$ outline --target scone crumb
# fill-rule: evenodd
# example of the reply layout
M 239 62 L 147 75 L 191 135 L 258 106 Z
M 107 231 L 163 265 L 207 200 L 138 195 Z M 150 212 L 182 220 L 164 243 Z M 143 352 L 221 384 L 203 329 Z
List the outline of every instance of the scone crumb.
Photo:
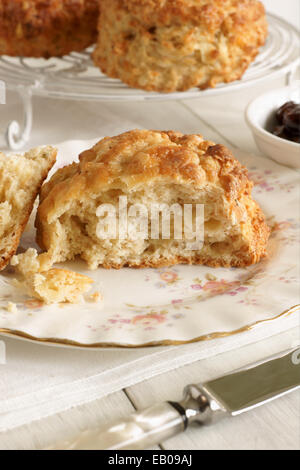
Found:
M 208 272 L 205 276 L 206 279 L 210 281 L 215 281 L 217 279 L 216 276 L 212 275 L 214 274 L 209 273 Z
M 5 308 L 6 308 L 7 311 L 11 313 L 17 313 L 18 311 L 17 305 L 16 304 L 12 302 L 8 302 Z
M 18 273 L 25 277 L 32 274 L 40 272 L 46 271 L 51 268 L 52 262 L 50 258 L 47 253 L 38 254 L 37 250 L 33 248 L 29 248 L 26 252 L 13 256 L 10 263 L 15 269 Z
M 16 270 L 19 273 L 25 276 L 28 274 L 38 272 L 40 267 L 39 265 L 38 258 L 38 254 L 36 250 L 30 247 L 27 251 L 18 255 L 14 255 L 11 260 L 10 263 Z
M 61 302 L 78 303 L 81 299 L 83 294 L 87 292 L 91 287 L 91 285 L 94 281 L 90 278 L 84 275 L 79 274 L 75 272 L 63 269 L 53 268 L 45 272 L 36 273 L 26 278 L 23 283 L 28 293 L 32 296 L 42 301 L 46 304 L 61 303 Z
M 97 291 L 93 293 L 89 295 L 88 294 L 87 300 L 89 300 L 91 302 L 99 302 L 103 300 L 103 294 L 100 292 Z
M 64 269 L 52 268 L 52 260 L 48 253 L 38 254 L 37 250 L 33 248 L 29 248 L 26 252 L 14 256 L 11 260 L 11 264 L 19 275 L 20 279 L 15 280 L 14 284 L 18 287 L 24 289 L 28 295 L 37 299 L 46 304 L 61 303 L 79 303 L 83 295 L 90 290 L 91 285 L 94 281 L 90 278 L 73 271 Z M 101 293 L 96 292 L 90 296 L 94 296 L 94 302 L 100 300 Z

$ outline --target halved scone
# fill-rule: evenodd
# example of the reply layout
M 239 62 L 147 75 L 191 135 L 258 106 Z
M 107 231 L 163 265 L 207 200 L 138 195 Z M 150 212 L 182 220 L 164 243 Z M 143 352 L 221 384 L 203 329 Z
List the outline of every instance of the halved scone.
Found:
M 21 237 L 33 208 L 34 202 L 44 181 L 55 162 L 57 152 L 55 148 L 48 146 L 33 149 L 22 155 L 6 155 L 0 152 L 0 270 L 4 269 L 7 264 L 16 251 Z
M 201 135 L 184 135 L 178 132 L 135 130 L 110 138 L 105 138 L 80 155 L 80 161 L 58 170 L 48 183 L 43 186 L 36 221 L 38 243 L 52 262 L 61 262 L 79 256 L 93 269 L 102 266 L 106 268 L 137 267 L 156 267 L 178 263 L 205 264 L 212 266 L 246 266 L 257 262 L 265 255 L 269 231 L 262 211 L 251 195 L 253 183 L 249 180 L 247 170 L 232 155 L 226 147 L 204 140 Z M 120 198 L 126 197 L 128 214 L 132 207 L 143 207 L 144 213 L 152 214 L 153 205 L 164 204 L 166 208 L 175 205 L 179 209 L 186 205 L 204 207 L 204 232 L 203 247 L 192 247 L 187 237 L 179 239 L 173 230 L 178 218 L 175 212 L 170 215 L 170 236 L 153 238 L 149 230 L 149 237 L 139 238 L 132 236 L 138 226 L 133 223 L 141 217 L 132 218 L 131 231 L 106 238 L 99 231 L 100 215 L 99 208 L 112 208 L 118 227 L 122 222 L 119 210 Z

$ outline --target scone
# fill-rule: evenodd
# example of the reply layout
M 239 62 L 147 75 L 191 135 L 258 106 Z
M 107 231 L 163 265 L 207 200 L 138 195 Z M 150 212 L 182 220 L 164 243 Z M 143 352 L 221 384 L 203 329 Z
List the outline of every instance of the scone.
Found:
M 52 268 L 47 259 L 46 253 L 38 255 L 37 251 L 30 247 L 26 252 L 13 256 L 11 260 L 11 264 L 19 275 L 19 279 L 15 281 L 16 286 L 25 290 L 27 294 L 40 300 L 47 304 L 66 302 L 73 303 L 78 303 L 83 294 L 87 292 L 91 287 L 93 280 L 87 276 L 65 269 Z
M 132 87 L 162 92 L 182 91 L 194 87 L 206 88 L 215 86 L 221 82 L 230 82 L 241 78 L 246 69 L 254 59 L 267 37 L 267 24 L 264 7 L 259 0 L 102 0 L 99 22 L 99 36 L 93 56 L 94 62 L 108 76 L 120 79 Z
M 265 254 L 269 232 L 263 212 L 251 196 L 252 183 L 248 178 L 246 169 L 235 159 L 227 148 L 204 140 L 201 135 L 184 135 L 178 132 L 166 132 L 142 130 L 134 130 L 111 138 L 107 137 L 80 155 L 80 161 L 58 170 L 42 188 L 36 221 L 38 243 L 53 262 L 61 262 L 79 256 L 86 261 L 92 270 L 100 266 L 107 268 L 136 267 L 157 267 L 179 263 L 206 264 L 210 266 L 243 267 L 259 261 Z M 119 207 L 121 198 L 126 197 L 128 214 L 140 207 L 150 215 L 157 204 L 163 204 L 167 207 L 204 207 L 204 242 L 201 248 L 192 247 L 185 236 L 179 240 L 173 229 L 178 220 L 175 212 L 170 219 L 171 228 L 169 238 L 155 237 L 148 230 L 148 238 L 135 238 L 135 221 L 141 218 L 131 216 L 131 228 L 125 234 L 105 238 L 102 232 L 98 230 L 103 221 L 99 209 L 112 210 L 115 220 L 111 219 L 112 225 L 122 225 Z
M 99 9 L 99 0 L 0 0 L 0 55 L 4 54 L 12 56 L 41 57 L 61 56 L 73 51 L 80 51 L 95 42 L 97 35 L 97 24 Z
M 55 162 L 57 150 L 49 146 L 47 147 L 40 147 L 29 151 L 23 155 L 18 155 L 8 156 L 0 152 L 0 271 L 4 268 L 16 251 L 19 244 L 20 238 L 24 230 L 33 207 L 34 202 L 44 181 Z

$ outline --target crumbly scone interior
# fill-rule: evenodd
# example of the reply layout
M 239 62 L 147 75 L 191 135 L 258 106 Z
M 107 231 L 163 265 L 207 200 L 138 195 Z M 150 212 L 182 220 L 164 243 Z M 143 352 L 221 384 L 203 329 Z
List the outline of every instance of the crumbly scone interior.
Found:
M 41 185 L 55 161 L 56 154 L 56 150 L 50 147 L 34 149 L 22 155 L 7 156 L 0 152 L 0 268 L 4 266 L 17 247 L 18 240 L 25 227 L 27 221 L 32 209 L 34 201 L 37 195 Z
M 29 248 L 26 252 L 13 256 L 11 263 L 19 277 L 15 282 L 16 286 L 26 291 L 27 294 L 40 300 L 47 304 L 64 302 L 75 303 L 79 302 L 83 294 L 87 292 L 91 287 L 93 280 L 87 276 L 65 269 L 51 267 L 51 262 L 46 253 L 38 254 L 35 249 Z
M 10 263 L 15 269 L 17 273 L 26 278 L 33 274 L 38 273 L 44 272 L 52 268 L 52 261 L 48 254 L 44 253 L 38 254 L 37 250 L 33 248 L 29 248 L 24 252 L 19 254 L 12 257 Z
M 197 261 L 214 263 L 224 265 L 238 264 L 239 260 L 247 251 L 249 243 L 243 238 L 243 233 L 251 229 L 246 210 L 252 207 L 255 211 L 256 203 L 246 196 L 237 201 L 233 207 L 224 199 L 222 191 L 215 187 L 206 187 L 202 191 L 195 187 L 176 184 L 155 184 L 127 191 L 125 187 L 107 190 L 96 196 L 84 201 L 71 201 L 67 210 L 54 222 L 53 232 L 56 241 L 52 240 L 50 253 L 56 261 L 63 261 L 79 255 L 88 263 L 90 268 L 94 269 L 101 265 L 119 267 L 124 265 L 135 266 L 148 266 L 160 264 L 171 264 L 182 261 L 189 262 Z M 170 239 L 162 239 L 160 226 L 160 239 L 143 239 L 133 240 L 129 238 L 123 239 L 99 239 L 97 235 L 97 227 L 99 220 L 96 214 L 97 208 L 102 204 L 111 204 L 117 207 L 120 196 L 127 196 L 128 210 L 134 204 L 141 204 L 147 208 L 150 215 L 152 203 L 161 203 L 170 205 L 178 204 L 182 207 L 186 204 L 204 204 L 204 244 L 201 250 L 188 250 L 186 245 L 192 241 L 174 239 L 174 218 L 171 212 L 171 222 Z M 195 210 L 193 216 L 195 228 Z M 136 229 L 133 224 L 132 230 Z
M 48 304 L 65 302 L 74 303 L 79 302 L 82 295 L 90 289 L 93 280 L 87 277 L 71 271 L 62 269 L 53 268 L 45 272 L 35 274 L 25 280 L 28 293 Z

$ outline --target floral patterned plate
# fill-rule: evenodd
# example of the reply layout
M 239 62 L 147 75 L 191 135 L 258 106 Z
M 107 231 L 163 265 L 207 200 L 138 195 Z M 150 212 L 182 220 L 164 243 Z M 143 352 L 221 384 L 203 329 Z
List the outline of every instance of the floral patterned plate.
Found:
M 255 183 L 254 195 L 263 209 L 272 228 L 267 259 L 256 265 L 246 269 L 209 268 L 204 266 L 178 266 L 160 269 L 133 269 L 89 271 L 84 263 L 79 261 L 62 265 L 90 276 L 95 280 L 94 290 L 102 292 L 104 300 L 100 302 L 85 301 L 76 305 L 63 304 L 48 306 L 27 297 L 16 289 L 11 282 L 13 275 L 10 267 L 0 274 L 0 333 L 26 339 L 54 344 L 84 347 L 135 347 L 176 344 L 220 337 L 248 330 L 253 327 L 258 327 L 267 321 L 276 321 L 279 317 L 297 314 L 299 299 L 299 174 L 268 159 L 245 154 L 235 149 L 234 153 L 248 168 Z M 56 167 L 67 164 L 81 151 L 92 145 L 94 141 L 70 141 L 59 145 L 59 160 Z M 32 219 L 22 239 L 21 250 L 34 245 L 33 213 Z M 16 303 L 17 309 L 14 313 L 7 310 L 8 302 Z

